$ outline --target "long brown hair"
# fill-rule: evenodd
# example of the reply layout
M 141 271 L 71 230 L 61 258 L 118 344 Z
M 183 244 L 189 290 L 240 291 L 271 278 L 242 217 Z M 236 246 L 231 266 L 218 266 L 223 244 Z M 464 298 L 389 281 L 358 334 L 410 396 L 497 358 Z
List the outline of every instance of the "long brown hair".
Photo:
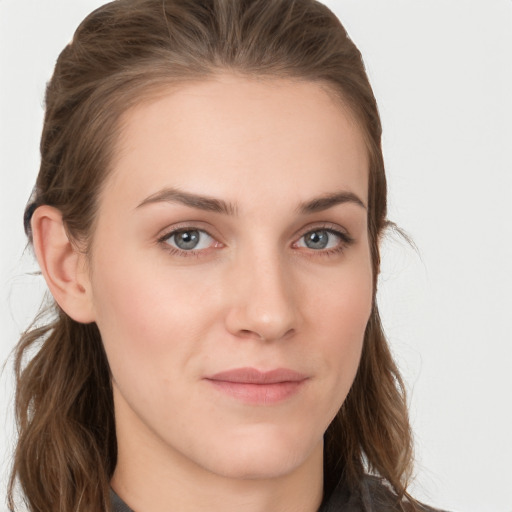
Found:
M 35 208 L 45 203 L 59 209 L 70 236 L 87 244 L 93 232 L 98 196 L 115 152 L 121 114 L 162 87 L 202 79 L 227 71 L 249 76 L 263 76 L 315 81 L 328 86 L 352 111 L 364 135 L 370 155 L 368 220 L 375 295 L 379 268 L 379 240 L 386 226 L 386 183 L 381 146 L 381 125 L 376 103 L 360 53 L 334 14 L 315 0 L 116 0 L 94 11 L 80 24 L 71 43 L 61 52 L 46 93 L 46 111 L 41 143 L 41 165 L 35 189 L 25 214 L 25 229 L 31 241 L 30 218 Z M 14 490 L 18 481 L 30 511 L 74 512 L 108 510 L 109 483 L 115 467 L 117 454 L 111 376 L 97 325 L 76 323 L 55 304 L 51 304 L 44 317 L 39 318 L 23 335 L 15 351 L 15 368 L 17 381 L 16 414 L 19 435 L 9 487 L 8 503 L 14 509 Z M 385 339 L 375 299 L 366 331 L 361 362 L 350 393 L 325 435 L 325 485 L 328 490 L 341 476 L 349 486 L 356 486 L 366 471 L 379 475 L 395 490 L 398 500 L 410 499 L 406 491 L 412 463 L 412 445 L 404 386 Z M 27 353 L 37 352 L 27 363 Z

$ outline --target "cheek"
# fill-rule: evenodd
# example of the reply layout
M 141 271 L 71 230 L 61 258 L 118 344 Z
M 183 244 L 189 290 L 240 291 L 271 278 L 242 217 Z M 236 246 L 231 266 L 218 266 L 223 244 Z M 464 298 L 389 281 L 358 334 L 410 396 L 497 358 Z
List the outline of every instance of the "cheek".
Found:
M 330 370 L 325 373 L 331 376 L 342 393 L 347 392 L 352 383 L 358 368 L 362 349 L 365 331 L 371 309 L 371 301 L 365 298 L 358 300 L 354 298 L 347 303 L 341 303 L 339 308 L 330 310 L 331 315 L 327 316 L 329 312 L 325 310 L 323 321 L 327 331 L 324 347 L 324 360 Z
M 125 252 L 122 258 L 110 263 L 106 255 L 99 253 L 96 261 L 93 285 L 96 319 L 113 373 L 115 379 L 118 374 L 132 372 L 134 378 L 144 372 L 149 375 L 184 364 L 193 355 L 197 340 L 202 338 L 210 323 L 208 309 L 204 307 L 199 315 L 197 304 L 209 304 L 199 298 L 207 292 L 206 280 L 195 279 L 193 283 L 185 276 L 175 272 L 171 276 L 167 275 L 165 267 L 159 268 L 154 264 L 149 264 L 143 259 Z
M 304 288 L 308 289 L 310 300 L 304 302 L 304 330 L 301 337 L 303 345 L 305 359 L 309 361 L 314 368 L 316 377 L 310 398 L 307 402 L 306 407 L 311 423 L 310 427 L 318 437 L 323 435 L 345 400 L 354 380 L 359 366 L 366 327 L 371 312 L 373 291 L 371 267 L 367 265 L 347 265 L 331 269 L 329 279 L 324 279 L 319 275 L 302 283 Z M 310 424 L 303 419 L 304 424 Z
M 328 276 L 315 283 L 310 281 L 307 285 L 309 289 L 309 295 L 313 298 L 307 308 L 312 312 L 311 324 L 315 323 L 330 333 L 330 337 L 333 341 L 337 339 L 340 343 L 335 346 L 343 346 L 343 340 L 349 341 L 359 338 L 364 331 L 371 312 L 373 300 L 373 277 L 369 254 L 362 252 L 356 253 L 350 260 L 331 271 Z
M 313 299 L 307 308 L 310 313 L 309 324 L 312 328 L 311 334 L 318 352 L 322 354 L 323 363 L 326 367 L 325 375 L 330 379 L 330 384 L 336 397 L 332 402 L 341 405 L 352 383 L 358 368 L 363 344 L 365 330 L 372 310 L 373 298 L 373 279 L 369 255 L 361 254 L 357 264 L 348 264 L 333 271 L 329 281 L 323 281 L 323 291 L 318 290 L 312 294 Z

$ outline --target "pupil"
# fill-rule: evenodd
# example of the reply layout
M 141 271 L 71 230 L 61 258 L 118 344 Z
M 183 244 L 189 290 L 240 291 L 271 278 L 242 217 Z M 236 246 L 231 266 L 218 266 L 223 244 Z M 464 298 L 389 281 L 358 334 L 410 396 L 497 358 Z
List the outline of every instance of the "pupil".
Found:
M 314 249 L 322 249 L 326 247 L 328 243 L 328 236 L 326 231 L 317 231 L 309 233 L 306 237 L 306 243 L 307 247 Z
M 194 249 L 197 245 L 199 241 L 199 233 L 196 229 L 192 231 L 186 231 L 179 233 L 175 235 L 175 242 L 177 246 L 181 249 L 186 250 Z

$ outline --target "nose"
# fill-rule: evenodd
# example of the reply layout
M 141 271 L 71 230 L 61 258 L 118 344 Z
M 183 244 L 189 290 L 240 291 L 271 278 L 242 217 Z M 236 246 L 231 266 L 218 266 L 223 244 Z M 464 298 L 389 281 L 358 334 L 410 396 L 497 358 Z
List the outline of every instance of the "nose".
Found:
M 240 338 L 255 339 L 270 341 L 283 339 L 293 335 L 298 328 L 299 318 L 298 298 L 291 272 L 277 254 L 269 254 L 264 256 L 248 258 L 241 257 L 235 269 L 231 269 L 229 283 L 229 307 L 226 316 L 226 328 L 232 334 Z

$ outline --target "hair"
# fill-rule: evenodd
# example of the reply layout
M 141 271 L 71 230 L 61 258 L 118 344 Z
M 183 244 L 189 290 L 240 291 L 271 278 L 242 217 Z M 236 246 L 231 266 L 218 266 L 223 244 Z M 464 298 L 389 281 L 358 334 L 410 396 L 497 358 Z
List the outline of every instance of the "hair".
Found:
M 314 0 L 116 0 L 95 10 L 80 24 L 72 40 L 60 54 L 46 92 L 46 111 L 40 148 L 41 163 L 36 185 L 24 217 L 25 229 L 31 243 L 30 217 L 38 205 L 51 205 L 60 211 L 69 236 L 88 247 L 93 233 L 100 192 L 111 167 L 123 113 L 154 93 L 173 84 L 212 79 L 220 73 L 235 73 L 243 76 L 312 81 L 328 87 L 349 107 L 364 135 L 369 156 L 368 225 L 374 284 L 373 308 L 365 333 L 360 365 L 349 394 L 325 434 L 324 465 L 326 493 L 341 478 L 354 488 L 367 472 L 380 476 L 393 490 L 399 503 L 415 503 L 406 491 L 412 468 L 412 443 L 404 385 L 383 333 L 375 297 L 380 262 L 379 242 L 388 224 L 386 214 L 386 182 L 381 145 L 381 124 L 376 103 L 360 53 L 335 15 L 325 6 Z M 76 323 L 51 300 L 49 308 L 22 336 L 15 350 L 17 442 L 8 492 L 9 507 L 15 509 L 15 489 L 18 483 L 30 511 L 95 511 L 108 509 L 110 480 L 116 465 L 117 451 L 110 370 L 97 325 Z

